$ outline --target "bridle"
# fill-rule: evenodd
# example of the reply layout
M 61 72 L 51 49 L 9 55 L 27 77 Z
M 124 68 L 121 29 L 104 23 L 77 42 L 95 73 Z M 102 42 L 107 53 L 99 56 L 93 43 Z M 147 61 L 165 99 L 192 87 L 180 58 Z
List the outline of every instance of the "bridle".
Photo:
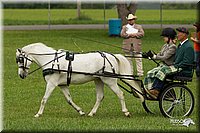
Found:
M 58 59 L 64 56 L 66 55 L 63 55 L 59 56 L 57 55 L 63 53 L 63 51 L 59 52 L 48 53 L 44 54 L 31 53 L 25 54 L 25 52 L 21 51 L 19 55 L 19 56 L 16 57 L 16 63 L 19 63 L 20 65 L 18 67 L 23 69 L 23 71 L 30 69 L 29 65 L 28 67 L 27 65 L 28 61 L 32 62 L 34 61 L 27 56 L 30 55 L 41 55 L 39 56 L 44 55 L 48 55 L 46 56 L 51 55 L 55 55 L 55 58 L 52 60 L 48 62 L 34 70 L 28 73 L 28 75 L 29 75 L 35 72 L 45 66 L 53 62 L 55 62 L 56 59 L 58 63 Z
M 28 61 L 33 62 L 32 59 L 29 58 L 28 55 L 27 55 L 23 52 L 22 51 L 19 55 L 19 56 L 16 57 L 16 63 L 19 63 L 19 66 L 18 67 L 23 69 L 25 72 L 26 68 L 27 70 L 31 68 L 28 66 L 27 67 Z

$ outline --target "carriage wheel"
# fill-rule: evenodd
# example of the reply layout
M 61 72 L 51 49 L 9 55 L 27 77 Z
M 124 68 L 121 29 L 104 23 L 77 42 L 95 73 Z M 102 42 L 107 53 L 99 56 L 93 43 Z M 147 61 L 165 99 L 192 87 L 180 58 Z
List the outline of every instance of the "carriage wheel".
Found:
M 159 107 L 158 100 L 145 100 L 145 102 L 143 104 L 143 108 L 144 108 L 147 113 L 151 113 L 157 115 L 162 115 L 160 112 Z M 149 109 L 145 109 L 146 107 Z
M 180 117 L 188 116 L 192 113 L 194 106 L 194 97 L 190 89 L 187 87 L 181 84 L 173 84 L 166 88 L 162 93 L 159 100 L 159 107 L 161 112 L 164 116 L 172 118 L 177 117 L 175 118 Z

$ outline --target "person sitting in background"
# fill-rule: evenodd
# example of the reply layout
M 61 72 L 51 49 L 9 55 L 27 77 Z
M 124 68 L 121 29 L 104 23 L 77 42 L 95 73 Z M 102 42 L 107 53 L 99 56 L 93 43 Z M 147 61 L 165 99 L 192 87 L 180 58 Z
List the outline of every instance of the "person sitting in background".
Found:
M 189 38 L 193 41 L 194 45 L 195 54 L 196 68 L 196 75 L 199 79 L 200 77 L 200 23 L 197 22 L 193 24 L 194 27 L 196 31 L 193 36 L 194 37 Z
M 120 35 L 124 38 L 123 43 L 123 44 L 122 48 L 125 53 L 126 56 L 133 56 L 133 53 L 136 52 L 134 55 L 136 58 L 135 57 L 136 62 L 137 74 L 139 76 L 143 76 L 144 71 L 143 70 L 142 60 L 142 56 L 143 55 L 139 54 L 142 50 L 141 49 L 142 42 L 141 39 L 144 35 L 144 31 L 141 25 L 136 24 L 135 22 L 137 18 L 138 17 L 132 14 L 127 14 L 129 15 L 125 18 L 128 20 L 128 24 L 123 26 Z M 133 66 L 132 57 L 127 57 L 131 65 L 132 69 L 132 74 L 133 72 Z
M 189 64 L 193 64 L 194 62 L 194 50 L 191 44 L 188 39 L 189 32 L 187 28 L 183 27 L 180 27 L 176 29 L 178 32 L 178 33 L 177 37 L 180 42 L 177 49 L 176 48 L 175 59 L 173 65 L 167 66 L 168 65 L 164 65 L 153 75 L 151 75 L 152 88 L 148 91 L 147 91 L 151 97 L 155 98 L 155 100 L 158 96 L 160 91 L 163 89 L 164 85 L 164 81 L 167 75 L 171 75 L 172 74 L 180 76 L 183 76 L 192 77 L 192 67 L 188 67 Z
M 163 65 L 168 65 L 168 66 L 173 64 L 175 58 L 176 46 L 176 31 L 172 28 L 166 28 L 162 30 L 161 36 L 163 36 L 163 40 L 165 44 L 162 46 L 161 50 L 157 55 L 152 53 L 151 51 L 148 52 L 146 56 L 156 60 L 159 60 L 163 63 L 158 66 L 158 67 L 151 69 L 153 70 L 148 71 L 146 77 L 144 79 L 144 85 L 147 90 L 152 88 L 153 81 L 151 80 L 154 80 L 154 76 L 152 75 L 156 75 L 157 72 L 161 69 Z

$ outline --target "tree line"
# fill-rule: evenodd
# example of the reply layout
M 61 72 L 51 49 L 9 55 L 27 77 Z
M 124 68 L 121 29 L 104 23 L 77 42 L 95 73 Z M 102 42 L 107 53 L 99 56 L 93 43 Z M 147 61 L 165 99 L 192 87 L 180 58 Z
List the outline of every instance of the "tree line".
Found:
M 6 9 L 47 9 L 49 7 L 49 3 L 25 3 L 27 4 L 23 3 L 18 3 L 14 4 L 8 3 L 10 4 L 3 4 L 3 7 Z M 51 10 L 52 9 L 75 9 L 77 8 L 77 4 L 75 3 L 50 3 Z M 102 4 L 81 4 L 81 8 L 84 9 L 104 9 L 104 5 L 106 9 L 110 9 L 114 7 L 114 4 L 104 4 L 106 5 Z
M 48 9 L 49 7 L 49 3 L 3 3 L 3 8 L 6 9 Z M 81 9 L 109 9 L 116 8 L 116 4 L 114 3 L 105 3 L 107 4 L 101 3 L 82 3 L 81 5 Z M 163 3 L 162 6 L 163 9 L 196 9 L 196 4 L 198 3 Z M 75 3 L 51 3 L 50 6 L 51 9 L 75 9 L 77 8 L 77 4 Z M 138 9 L 155 9 L 160 7 L 160 3 L 138 3 L 137 6 Z

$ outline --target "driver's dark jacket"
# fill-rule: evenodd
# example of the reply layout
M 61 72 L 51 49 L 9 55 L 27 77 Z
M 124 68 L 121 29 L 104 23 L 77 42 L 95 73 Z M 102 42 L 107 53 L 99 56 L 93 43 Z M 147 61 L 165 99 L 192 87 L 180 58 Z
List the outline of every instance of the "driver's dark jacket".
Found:
M 187 41 L 182 44 L 181 47 L 177 47 L 175 57 L 174 66 L 177 68 L 182 68 L 181 74 L 182 72 L 184 75 L 185 76 L 190 76 L 188 77 L 192 76 L 192 67 L 187 64 L 193 64 L 194 62 L 195 55 L 193 47 L 189 41 L 188 39 Z

